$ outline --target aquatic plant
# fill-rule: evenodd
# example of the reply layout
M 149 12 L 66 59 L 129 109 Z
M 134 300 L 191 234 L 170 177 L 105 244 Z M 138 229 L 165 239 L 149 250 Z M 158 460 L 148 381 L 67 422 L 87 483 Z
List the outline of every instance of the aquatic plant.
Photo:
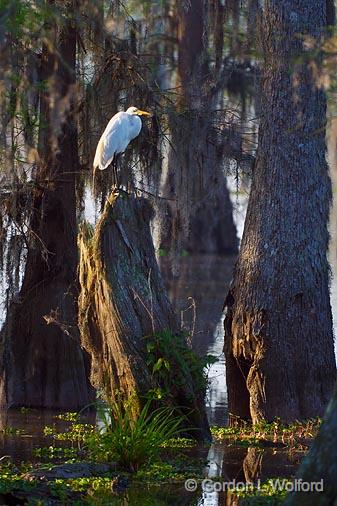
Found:
M 322 422 L 321 418 L 310 419 L 303 421 L 299 421 L 289 424 L 283 424 L 279 418 L 275 418 L 272 422 L 262 421 L 257 424 L 253 425 L 247 422 L 238 419 L 237 424 L 223 427 L 212 427 L 211 432 L 214 439 L 219 440 L 231 439 L 237 442 L 246 442 L 250 445 L 256 442 L 270 441 L 270 442 L 292 448 L 301 446 L 304 447 L 308 446 L 308 442 L 315 437 Z
M 51 436 L 55 440 L 68 441 L 77 442 L 79 443 L 85 441 L 88 435 L 96 430 L 94 425 L 87 423 L 74 423 L 72 422 L 69 428 L 62 432 L 57 432 L 56 427 L 54 426 L 44 426 L 43 432 L 45 436 Z
M 14 436 L 18 436 L 23 434 L 24 432 L 24 430 L 19 428 L 8 426 L 6 426 L 0 429 L 0 434 Z
M 242 506 L 277 506 L 282 504 L 287 494 L 286 487 L 282 489 L 275 485 L 278 481 L 286 483 L 291 483 L 291 480 L 287 479 L 274 478 L 276 479 L 270 479 L 259 485 L 258 487 L 253 485 L 253 484 L 246 489 L 248 490 L 237 490 L 230 493 L 239 498 L 240 504 Z
M 33 457 L 39 457 L 44 459 L 53 460 L 60 460 L 66 459 L 66 460 L 79 458 L 78 453 L 79 455 L 79 450 L 76 448 L 60 447 L 56 447 L 51 445 L 48 447 L 40 447 L 33 449 Z
M 162 445 L 171 439 L 178 436 L 184 430 L 182 426 L 184 417 L 174 415 L 173 409 L 166 407 L 156 409 L 152 411 L 152 401 L 148 400 L 136 418 L 135 418 L 132 400 L 123 404 L 121 400 L 111 402 L 101 413 L 102 428 L 94 433 L 87 436 L 86 440 L 91 457 L 98 460 L 109 461 L 116 461 L 125 469 L 133 472 L 138 470 L 143 465 L 158 455 Z

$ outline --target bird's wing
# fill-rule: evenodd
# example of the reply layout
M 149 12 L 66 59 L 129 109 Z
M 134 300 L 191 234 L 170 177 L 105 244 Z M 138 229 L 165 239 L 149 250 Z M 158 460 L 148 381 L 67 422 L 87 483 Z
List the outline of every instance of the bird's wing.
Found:
M 101 137 L 97 146 L 94 162 L 94 168 L 98 167 L 101 170 L 106 169 L 112 161 L 115 154 L 123 153 L 132 139 L 138 135 L 141 129 L 141 120 L 136 116 L 132 116 L 124 112 L 119 112 L 111 119 Z
M 113 159 L 115 154 L 122 151 L 119 150 L 122 138 L 123 123 L 121 115 L 125 113 L 117 113 L 109 122 L 104 131 L 98 143 L 96 150 L 94 161 L 94 168 L 98 167 L 100 170 L 104 170 L 109 166 Z
M 142 122 L 139 116 L 133 115 L 127 115 L 130 117 L 128 118 L 129 124 L 129 142 L 138 136 L 141 130 L 142 126 Z

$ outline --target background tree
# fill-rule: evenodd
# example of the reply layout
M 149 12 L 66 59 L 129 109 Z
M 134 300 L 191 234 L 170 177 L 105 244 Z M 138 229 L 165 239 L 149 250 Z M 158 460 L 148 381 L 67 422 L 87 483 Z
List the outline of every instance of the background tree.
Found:
M 49 2 L 49 11 L 47 32 L 48 40 L 42 47 L 40 70 L 41 91 L 39 104 L 40 110 L 37 166 L 28 203 L 29 216 L 27 238 L 28 251 L 22 286 L 16 300 L 11 303 L 1 335 L 2 342 L 0 368 L 1 379 L 0 404 L 6 406 L 26 406 L 74 409 L 87 405 L 93 398 L 93 390 L 88 380 L 89 359 L 81 348 L 77 324 L 77 288 L 76 283 L 77 261 L 77 235 L 75 181 L 78 166 L 75 89 L 76 33 L 74 23 L 77 1 L 59 3 Z M 67 9 L 67 19 L 59 19 L 64 13 L 63 9 Z
M 176 98 L 175 103 L 169 114 L 170 142 L 167 171 L 165 175 L 164 193 L 172 197 L 165 209 L 165 222 L 161 228 L 160 247 L 177 257 L 183 249 L 196 253 L 208 253 L 231 254 L 237 252 L 237 239 L 232 213 L 232 207 L 224 174 L 225 160 L 241 154 L 241 138 L 232 125 L 226 123 L 226 112 L 222 105 L 221 95 L 224 89 L 224 83 L 220 76 L 223 66 L 223 33 L 225 18 L 225 9 L 220 2 L 206 2 L 202 0 L 197 0 L 189 3 L 176 1 L 176 32 L 178 52 L 177 63 Z M 212 53 L 210 41 L 214 38 L 216 47 Z

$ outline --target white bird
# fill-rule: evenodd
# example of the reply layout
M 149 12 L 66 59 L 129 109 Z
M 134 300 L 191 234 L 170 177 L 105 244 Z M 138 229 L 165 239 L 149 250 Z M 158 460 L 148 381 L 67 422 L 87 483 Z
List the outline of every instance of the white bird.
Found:
M 113 116 L 107 125 L 99 141 L 97 146 L 93 165 L 94 171 L 98 168 L 102 170 L 106 169 L 111 163 L 116 155 L 124 152 L 131 141 L 139 135 L 142 127 L 142 122 L 139 116 L 151 116 L 151 114 L 135 107 L 129 107 L 126 112 L 119 112 Z

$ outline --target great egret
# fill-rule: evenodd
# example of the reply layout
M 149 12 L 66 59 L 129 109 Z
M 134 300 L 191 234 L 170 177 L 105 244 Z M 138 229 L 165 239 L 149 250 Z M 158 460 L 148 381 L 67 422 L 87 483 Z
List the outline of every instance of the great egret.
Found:
M 93 164 L 94 172 L 94 177 L 97 168 L 101 170 L 105 169 L 113 162 L 116 155 L 124 152 L 131 141 L 139 135 L 142 127 L 142 122 L 139 116 L 151 116 L 151 114 L 132 106 L 125 111 L 119 112 L 113 116 L 107 125 L 98 143 Z

